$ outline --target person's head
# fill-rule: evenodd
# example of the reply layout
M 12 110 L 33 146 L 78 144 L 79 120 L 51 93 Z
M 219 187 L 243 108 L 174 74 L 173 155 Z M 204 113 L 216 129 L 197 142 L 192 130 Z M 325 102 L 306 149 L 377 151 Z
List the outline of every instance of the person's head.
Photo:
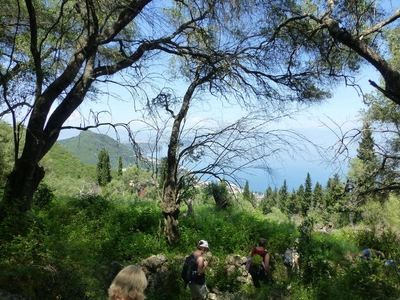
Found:
M 147 280 L 145 274 L 139 266 L 135 265 L 129 265 L 121 270 L 117 275 L 110 286 L 108 290 L 109 300 L 142 300 L 147 298 L 144 295 L 144 291 L 147 286 Z
M 260 238 L 258 244 L 260 247 L 265 247 L 267 244 L 267 239 L 263 238 Z
M 197 249 L 204 251 L 204 252 L 209 250 L 209 246 L 207 241 L 204 240 L 200 240 L 197 245 Z
M 370 250 L 368 249 L 364 249 L 363 252 L 363 256 L 368 257 L 370 256 Z

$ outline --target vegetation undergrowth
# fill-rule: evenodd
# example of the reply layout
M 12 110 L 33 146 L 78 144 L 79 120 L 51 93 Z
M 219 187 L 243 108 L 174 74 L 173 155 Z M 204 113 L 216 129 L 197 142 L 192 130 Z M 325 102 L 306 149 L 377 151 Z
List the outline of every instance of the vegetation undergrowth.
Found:
M 2 242 L 0 252 L 0 288 L 30 299 L 106 299 L 106 292 L 111 280 L 108 266 L 115 261 L 123 265 L 138 263 L 152 255 L 163 254 L 168 257 L 171 275 L 165 279 L 163 285 L 145 291 L 149 299 L 189 299 L 189 291 L 182 288 L 180 277 L 182 258 L 191 252 L 199 239 L 206 239 L 210 244 L 212 259 L 208 273 L 208 288 L 227 293 L 238 299 L 351 299 L 398 299 L 398 294 L 399 275 L 396 270 L 385 269 L 380 259 L 366 265 L 358 261 L 357 256 L 361 246 L 368 245 L 382 248 L 389 254 L 397 255 L 398 239 L 394 233 L 387 232 L 380 234 L 370 230 L 338 230 L 331 234 L 317 233 L 312 230 L 313 218 L 305 219 L 299 227 L 291 222 L 273 222 L 259 211 L 238 209 L 237 205 L 222 211 L 210 203 L 197 205 L 193 214 L 186 216 L 182 213 L 180 219 L 181 238 L 178 244 L 169 247 L 162 234 L 162 212 L 156 201 L 127 201 L 108 197 L 87 195 L 83 197 L 67 197 L 49 198 L 33 208 L 30 220 L 31 224 L 29 233 L 25 236 L 17 236 L 8 242 Z M 238 274 L 227 276 L 224 259 L 231 253 L 246 257 L 260 236 L 269 239 L 268 250 L 273 258 L 273 281 L 257 290 L 251 285 L 237 283 Z M 301 273 L 293 278 L 288 278 L 280 256 L 296 237 L 300 237 Z

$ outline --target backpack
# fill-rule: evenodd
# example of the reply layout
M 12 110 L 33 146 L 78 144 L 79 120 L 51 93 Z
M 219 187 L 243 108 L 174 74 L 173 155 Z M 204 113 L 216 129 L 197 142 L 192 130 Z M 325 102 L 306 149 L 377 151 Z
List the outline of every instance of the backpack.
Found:
M 291 267 L 293 266 L 293 252 L 290 248 L 286 249 L 283 255 L 283 261 L 284 265 Z
M 260 255 L 256 253 L 255 252 L 251 260 L 251 266 L 254 267 L 258 267 L 262 264 L 263 260 L 263 257 Z
M 192 252 L 190 255 L 186 257 L 185 261 L 182 268 L 181 275 L 182 280 L 186 283 L 190 283 L 195 279 L 197 272 L 197 260 L 198 256 L 196 257 L 195 257 Z
M 257 253 L 255 247 L 253 251 L 253 256 L 248 258 L 246 262 L 246 270 L 249 271 L 251 270 L 249 269 L 255 270 L 260 268 L 264 268 L 262 264 L 264 259 L 264 257 L 268 252 L 266 251 L 261 255 Z

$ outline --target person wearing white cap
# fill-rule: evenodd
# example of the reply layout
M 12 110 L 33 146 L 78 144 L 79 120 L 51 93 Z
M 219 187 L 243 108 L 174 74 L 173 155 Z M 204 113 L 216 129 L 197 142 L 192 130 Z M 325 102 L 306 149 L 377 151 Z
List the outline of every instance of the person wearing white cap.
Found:
M 189 285 L 191 293 L 192 300 L 201 300 L 206 299 L 207 295 L 207 290 L 205 276 L 205 270 L 208 266 L 208 261 L 205 260 L 203 256 L 204 253 L 209 250 L 208 242 L 204 240 L 200 240 L 197 245 L 197 250 L 193 251 L 193 256 L 196 258 L 197 268 L 195 279 Z

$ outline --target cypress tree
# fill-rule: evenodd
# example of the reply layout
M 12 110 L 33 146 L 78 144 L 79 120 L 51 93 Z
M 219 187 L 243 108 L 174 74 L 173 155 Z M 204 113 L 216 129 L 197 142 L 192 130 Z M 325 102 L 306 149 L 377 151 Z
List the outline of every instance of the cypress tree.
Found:
M 243 199 L 250 202 L 255 209 L 257 205 L 256 200 L 256 199 L 253 193 L 250 192 L 249 186 L 249 182 L 247 180 L 243 191 L 242 197 L 243 195 Z
M 108 152 L 104 147 L 100 152 L 98 156 L 97 169 L 97 177 L 98 183 L 100 186 L 104 186 L 108 184 L 111 180 L 111 168 L 109 156 Z
M 119 177 L 122 176 L 123 165 L 122 162 L 122 158 L 120 155 L 119 159 L 118 170 L 118 175 Z

